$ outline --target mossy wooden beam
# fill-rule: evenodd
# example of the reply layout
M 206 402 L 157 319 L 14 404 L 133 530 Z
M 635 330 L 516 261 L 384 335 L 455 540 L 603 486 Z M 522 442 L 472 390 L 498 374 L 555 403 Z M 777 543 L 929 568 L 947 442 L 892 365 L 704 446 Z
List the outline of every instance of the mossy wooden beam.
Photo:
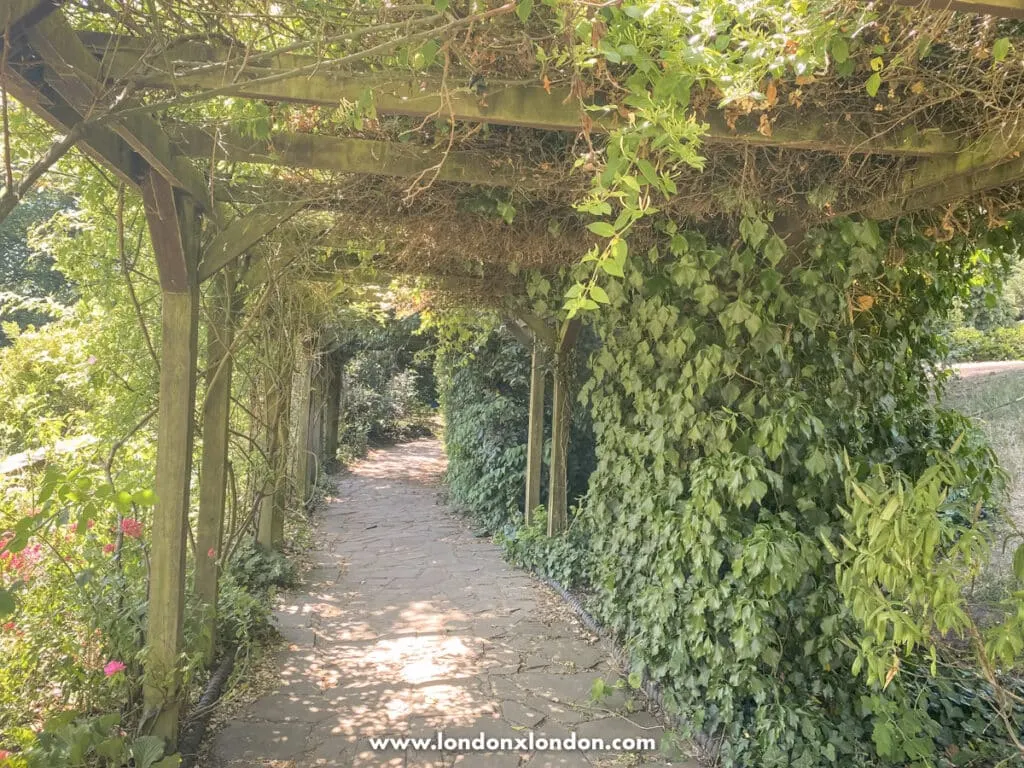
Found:
M 358 174 L 455 182 L 486 186 L 515 187 L 526 189 L 550 187 L 560 182 L 550 171 L 532 167 L 528 159 L 461 151 L 446 152 L 442 150 L 408 143 L 388 142 L 299 133 L 278 133 L 265 140 L 250 139 L 236 133 L 221 133 L 215 137 L 198 128 L 179 126 L 174 130 L 181 137 L 180 146 L 183 153 L 195 158 L 220 160 Z
M 1024 157 L 1018 157 L 992 168 L 974 173 L 968 173 L 948 180 L 943 183 L 915 191 L 904 198 L 897 205 L 889 204 L 884 202 L 865 209 L 863 213 L 867 217 L 880 220 L 914 212 L 938 208 L 969 198 L 975 198 L 983 193 L 1013 184 L 1024 185 Z
M 104 104 L 105 80 L 99 62 L 83 44 L 62 14 L 52 13 L 26 30 L 25 36 L 32 48 L 42 59 L 46 68 L 45 76 L 56 92 L 87 120 L 99 116 L 110 106 Z M 110 128 L 152 167 L 173 185 L 187 192 L 216 220 L 218 216 L 214 206 L 209 203 L 209 191 L 202 176 L 189 160 L 174 152 L 170 139 L 155 120 L 143 114 L 131 114 L 110 121 Z
M 198 274 L 200 282 L 205 281 L 230 264 L 255 245 L 277 227 L 300 211 L 306 206 L 301 202 L 279 203 L 275 202 L 258 205 L 251 211 L 234 219 L 218 232 L 205 250 Z
M 513 312 L 541 341 L 549 346 L 554 352 L 558 344 L 558 336 L 555 330 L 548 326 L 546 322 L 541 318 L 528 310 L 516 309 Z
M 879 220 L 892 218 L 901 214 L 938 206 L 1001 186 L 1021 181 L 1017 170 L 1024 147 L 1024 131 L 1015 131 L 1004 134 L 997 133 L 978 141 L 969 149 L 953 157 L 922 160 L 918 167 L 904 176 L 896 192 L 882 199 L 874 199 L 859 209 L 863 215 Z
M 65 0 L 0 0 L 0 29 L 5 35 L 4 40 L 14 40 L 26 29 L 60 8 Z
M 565 531 L 568 525 L 567 460 L 572 408 L 570 393 L 572 387 L 571 376 L 571 353 L 581 328 L 581 320 L 577 317 L 563 322 L 555 349 L 554 358 L 552 416 L 548 511 L 548 535 L 556 535 Z
M 1005 18 L 1024 19 L 1024 0 L 895 0 L 899 5 L 918 6 L 938 10 L 949 10 L 982 14 Z
M 534 510 L 540 505 L 544 439 L 544 410 L 545 382 L 548 364 L 548 356 L 544 344 L 538 340 L 534 340 L 531 358 L 531 370 L 529 400 L 527 458 L 525 484 L 525 521 L 530 524 Z
M 67 134 L 85 119 L 45 82 L 32 82 L 17 71 L 14 63 L 9 62 L 4 73 L 8 90 L 17 100 L 46 122 L 57 132 Z M 136 189 L 148 166 L 123 139 L 107 127 L 93 124 L 84 127 L 77 146 L 96 161 L 110 169 L 123 181 Z
M 207 323 L 206 392 L 202 410 L 202 450 L 196 544 L 195 590 L 203 611 L 203 630 L 200 636 L 201 651 L 208 666 L 213 661 L 216 644 L 219 563 L 222 556 L 223 527 L 227 473 L 229 422 L 233 359 L 231 353 L 234 324 L 232 306 L 234 299 L 234 270 L 228 269 L 218 274 L 211 283 L 209 294 L 209 314 Z
M 83 40 L 97 56 L 104 56 L 104 67 L 113 80 L 130 79 L 135 87 L 177 91 L 219 89 L 231 84 L 232 95 L 253 99 L 334 106 L 345 102 L 358 103 L 371 94 L 376 112 L 422 118 L 433 116 L 558 131 L 608 131 L 620 120 L 614 107 L 589 106 L 585 109 L 567 87 L 545 87 L 518 83 L 489 82 L 483 98 L 464 87 L 444 88 L 437 78 L 388 74 L 347 75 L 324 70 L 312 75 L 305 72 L 271 82 L 259 82 L 260 77 L 277 76 L 316 63 L 313 57 L 286 55 L 260 61 L 260 66 L 248 66 L 239 52 L 220 46 L 189 42 L 172 48 L 159 57 L 159 68 L 140 68 L 140 56 L 152 48 L 145 40 L 83 33 Z M 911 126 L 877 135 L 832 116 L 805 110 L 781 111 L 770 131 L 764 129 L 758 112 L 729 124 L 723 111 L 714 110 L 698 117 L 710 127 L 705 141 L 716 143 L 787 147 L 845 153 L 931 155 L 955 152 L 958 147 L 939 130 L 922 132 Z M 167 62 L 177 62 L 175 72 L 167 71 Z M 211 68 L 211 62 L 221 62 L 222 66 Z
M 199 239 L 198 216 L 190 201 L 177 199 L 178 205 L 170 209 L 147 199 L 146 212 L 153 244 L 158 253 L 177 248 L 182 251 L 175 260 L 188 268 L 182 285 L 162 279 L 162 330 L 155 484 L 156 503 L 153 522 L 146 641 L 143 727 L 164 739 L 172 749 L 177 740 L 180 710 L 182 702 L 179 667 L 183 641 L 183 618 L 185 591 L 186 537 L 189 513 L 198 330 L 198 297 L 195 269 L 198 259 Z M 165 179 L 151 170 L 149 179 L 143 189 L 146 198 L 156 189 L 162 199 L 176 200 Z M 179 234 L 163 243 L 173 223 L 180 228 Z

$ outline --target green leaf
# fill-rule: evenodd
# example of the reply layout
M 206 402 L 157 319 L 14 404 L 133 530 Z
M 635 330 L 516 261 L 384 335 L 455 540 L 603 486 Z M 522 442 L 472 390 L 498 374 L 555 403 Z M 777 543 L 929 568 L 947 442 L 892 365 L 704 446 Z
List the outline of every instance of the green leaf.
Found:
M 849 59 L 849 44 L 845 37 L 836 37 L 831 40 L 830 50 L 832 57 L 837 64 L 842 64 Z
M 132 756 L 134 759 L 136 768 L 152 768 L 164 755 L 164 741 L 160 737 L 154 736 L 142 736 L 134 741 L 131 748 Z
M 598 222 L 593 222 L 588 225 L 588 230 L 597 235 L 603 237 L 610 237 L 615 236 L 616 232 L 613 226 L 606 222 L 600 221 Z
M 632 671 L 628 676 L 627 680 L 629 687 L 635 690 L 639 689 L 642 684 L 642 674 L 638 671 Z
M 605 273 L 613 277 L 624 278 L 624 274 L 623 265 L 612 259 L 606 259 L 601 261 L 600 266 Z
M 12 593 L 6 589 L 0 588 L 0 619 L 15 612 L 16 608 L 16 602 Z
M 595 285 L 590 286 L 590 297 L 595 301 L 601 304 L 608 304 L 610 300 L 604 289 L 601 286 Z
M 1024 582 L 1024 544 L 1020 544 L 1014 552 L 1013 561 L 1013 570 L 1018 579 Z
M 519 1 L 516 7 L 516 14 L 522 23 L 526 23 L 532 11 L 534 0 L 519 0 Z
M 1009 38 L 1003 37 L 997 39 L 994 43 L 992 49 L 992 54 L 993 58 L 996 62 L 1000 62 L 1004 60 L 1008 54 L 1011 46 Z
M 777 235 L 773 235 L 767 242 L 764 247 L 764 255 L 774 267 L 779 262 L 786 251 L 786 247 L 784 242 Z
M 874 72 L 868 79 L 865 84 L 865 89 L 869 96 L 873 97 L 877 94 L 882 82 L 881 76 L 878 72 Z

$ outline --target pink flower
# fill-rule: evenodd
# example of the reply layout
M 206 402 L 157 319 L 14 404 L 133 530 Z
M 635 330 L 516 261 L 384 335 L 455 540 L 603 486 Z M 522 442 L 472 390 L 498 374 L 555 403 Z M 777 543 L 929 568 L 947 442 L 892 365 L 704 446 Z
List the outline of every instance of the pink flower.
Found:
M 97 362 L 97 358 L 93 355 L 91 355 L 87 360 L 88 365 L 92 365 Z
M 13 631 L 15 628 L 15 622 L 10 621 L 2 625 L 2 629 L 5 631 Z
M 217 555 L 216 551 L 212 546 L 208 551 L 207 555 L 209 559 L 216 559 Z
M 120 529 L 123 534 L 131 538 L 141 538 L 143 531 L 143 524 L 134 518 L 124 518 L 121 522 Z
M 103 552 L 106 554 L 110 554 L 114 552 L 116 548 L 116 544 L 111 542 L 103 546 Z
M 126 665 L 120 661 L 115 660 L 111 660 L 103 667 L 103 671 L 106 677 L 111 677 L 121 672 L 126 669 Z
M 88 519 L 86 523 L 86 527 L 91 530 L 94 526 L 96 522 L 92 519 Z

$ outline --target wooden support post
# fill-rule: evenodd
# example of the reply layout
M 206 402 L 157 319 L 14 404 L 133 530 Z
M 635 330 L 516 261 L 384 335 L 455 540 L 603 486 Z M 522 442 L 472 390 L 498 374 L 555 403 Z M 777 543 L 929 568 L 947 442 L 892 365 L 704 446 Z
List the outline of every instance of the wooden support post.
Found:
M 209 298 L 209 317 L 207 323 L 206 377 L 207 383 L 203 412 L 202 454 L 200 474 L 200 489 L 196 544 L 195 590 L 203 609 L 203 629 L 199 639 L 206 664 L 212 663 L 216 646 L 216 622 L 218 587 L 218 563 L 222 549 L 227 467 L 230 402 L 233 362 L 230 351 L 233 337 L 232 307 L 234 290 L 234 275 L 232 270 L 224 270 L 213 278 Z
M 158 266 L 162 290 L 162 324 L 155 495 L 146 640 L 143 728 L 165 739 L 172 752 L 177 740 L 181 699 L 179 665 L 183 643 L 186 549 L 192 461 L 198 327 L 196 270 L 199 250 L 199 220 L 193 203 L 172 190 L 168 182 L 151 170 L 143 186 L 145 209 Z
M 544 436 L 544 403 L 547 354 L 540 340 L 535 338 L 533 344 L 531 367 L 528 434 L 525 492 L 525 521 L 530 524 L 533 511 L 540 505 L 542 467 Z
M 567 320 L 563 326 L 555 352 L 552 416 L 552 443 L 549 482 L 548 523 L 548 535 L 555 535 L 564 532 L 568 526 L 567 497 L 567 458 L 571 417 L 571 403 L 569 397 L 571 386 L 570 353 L 580 329 L 580 319 Z
M 314 360 L 311 352 L 312 346 L 306 346 L 300 361 L 297 381 L 296 416 L 296 433 L 294 437 L 294 455 L 293 474 L 296 490 L 297 502 L 303 506 L 308 499 L 310 491 L 310 454 L 309 449 L 310 441 L 312 380 Z
M 260 508 L 259 524 L 257 530 L 257 542 L 268 551 L 280 549 L 284 536 L 284 516 L 287 500 L 288 479 L 287 475 L 288 461 L 287 451 L 290 413 L 291 390 L 294 358 L 291 354 L 285 354 L 280 368 L 273 374 L 274 378 L 267 386 L 267 435 L 266 450 L 269 462 L 269 476 Z
M 326 372 L 327 376 L 325 414 L 324 420 L 325 426 L 324 452 L 325 456 L 325 472 L 333 472 L 338 469 L 337 452 L 338 448 L 340 417 L 340 408 L 342 373 L 342 357 L 337 351 L 330 354 L 326 360 Z
M 310 398 L 310 426 L 307 450 L 309 458 L 309 465 L 307 469 L 309 489 L 315 487 L 322 471 L 324 460 L 324 419 L 326 396 L 326 373 L 321 357 L 316 357 L 313 362 L 314 370 L 312 376 L 312 384 Z

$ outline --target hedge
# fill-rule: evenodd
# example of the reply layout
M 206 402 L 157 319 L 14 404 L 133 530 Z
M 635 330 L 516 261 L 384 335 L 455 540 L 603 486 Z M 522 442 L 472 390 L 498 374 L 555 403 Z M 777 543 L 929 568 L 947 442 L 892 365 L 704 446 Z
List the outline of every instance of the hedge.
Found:
M 957 328 L 950 334 L 950 359 L 962 362 L 980 362 L 1024 359 L 1024 324 L 1009 327 L 1003 327 L 984 332 L 970 327 Z

